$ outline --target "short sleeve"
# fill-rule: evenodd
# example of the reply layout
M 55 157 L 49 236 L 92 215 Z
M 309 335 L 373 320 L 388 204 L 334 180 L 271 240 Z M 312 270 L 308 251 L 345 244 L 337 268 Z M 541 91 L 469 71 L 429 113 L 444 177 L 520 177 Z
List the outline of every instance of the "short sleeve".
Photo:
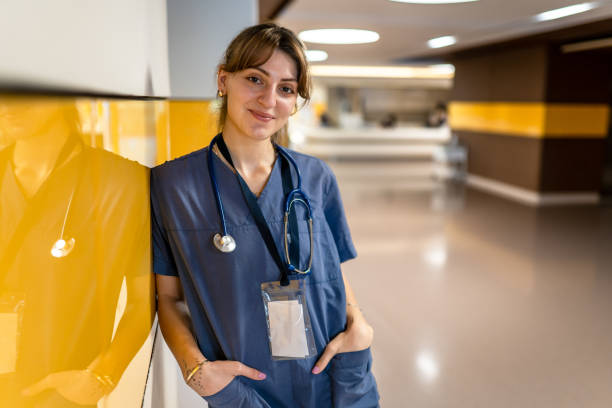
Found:
M 326 220 L 332 233 L 336 245 L 341 263 L 357 257 L 357 253 L 354 246 L 346 218 L 336 178 L 330 169 L 328 169 L 329 175 L 328 187 L 324 199 L 324 204 L 323 208 Z
M 163 227 L 159 206 L 159 202 L 157 198 L 157 186 L 155 174 L 155 169 L 151 173 L 151 185 L 150 189 L 151 205 L 151 220 L 152 240 L 153 262 L 153 272 L 156 274 L 171 276 L 178 276 L 166 232 Z

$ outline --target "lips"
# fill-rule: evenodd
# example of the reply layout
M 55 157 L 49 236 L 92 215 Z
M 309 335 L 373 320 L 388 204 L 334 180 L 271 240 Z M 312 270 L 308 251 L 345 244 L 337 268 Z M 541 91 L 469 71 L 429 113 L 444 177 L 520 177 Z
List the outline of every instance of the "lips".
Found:
M 263 112 L 252 110 L 249 109 L 249 112 L 258 120 L 264 122 L 268 122 L 276 118 L 273 115 L 267 114 Z

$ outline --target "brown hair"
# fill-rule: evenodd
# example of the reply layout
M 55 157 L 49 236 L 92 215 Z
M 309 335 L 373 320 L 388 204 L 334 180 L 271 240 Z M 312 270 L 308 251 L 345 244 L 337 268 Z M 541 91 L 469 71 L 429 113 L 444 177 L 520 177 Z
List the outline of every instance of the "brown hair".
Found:
M 223 60 L 217 69 L 232 73 L 259 66 L 265 63 L 271 56 L 276 49 L 284 52 L 296 63 L 298 84 L 296 93 L 304 99 L 304 103 L 309 102 L 311 89 L 311 80 L 304 45 L 293 32 L 288 29 L 272 23 L 265 23 L 246 28 L 235 37 L 226 49 Z M 221 131 L 227 116 L 227 95 L 223 95 L 218 126 Z M 281 142 L 287 135 L 286 125 L 273 136 L 274 141 Z

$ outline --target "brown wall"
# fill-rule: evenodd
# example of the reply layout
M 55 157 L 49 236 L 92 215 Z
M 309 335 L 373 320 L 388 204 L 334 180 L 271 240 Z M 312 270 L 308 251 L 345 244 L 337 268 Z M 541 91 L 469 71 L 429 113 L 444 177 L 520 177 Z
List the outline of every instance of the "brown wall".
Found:
M 456 69 L 453 89 L 451 95 L 451 99 L 457 101 L 524 102 L 539 102 L 545 98 L 546 90 L 547 58 L 547 50 L 544 45 L 495 50 L 483 55 L 473 55 L 462 57 L 452 61 Z
M 542 148 L 540 185 L 539 190 L 543 192 L 566 191 L 600 191 L 604 159 L 605 139 L 544 139 Z
M 592 51 L 563 54 L 560 49 L 560 45 L 549 46 L 548 56 L 549 60 L 547 74 L 546 101 L 556 103 L 570 103 L 574 102 L 587 103 L 598 103 L 611 104 L 609 83 L 612 79 L 612 51 Z
M 537 139 L 494 134 L 488 134 L 468 132 L 457 132 L 461 143 L 468 148 L 468 169 L 470 173 L 499 181 L 519 187 L 531 190 L 538 190 L 541 164 L 541 140 Z
M 452 101 L 495 103 L 537 102 L 547 104 L 610 104 L 612 77 L 612 51 L 584 52 L 564 54 L 560 51 L 560 43 L 527 44 L 496 48 L 489 47 L 481 52 L 471 51 L 455 57 L 453 62 L 456 68 L 454 88 L 451 95 Z M 530 190 L 544 192 L 599 191 L 604 162 L 605 135 L 585 137 L 581 135 L 544 135 L 534 138 L 517 135 L 498 133 L 483 133 L 454 129 L 460 141 L 469 148 L 468 171 L 473 174 Z

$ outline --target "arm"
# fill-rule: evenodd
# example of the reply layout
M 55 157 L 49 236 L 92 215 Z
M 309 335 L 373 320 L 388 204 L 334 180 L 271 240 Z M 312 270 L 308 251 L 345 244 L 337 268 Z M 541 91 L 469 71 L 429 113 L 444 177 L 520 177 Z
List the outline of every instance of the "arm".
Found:
M 202 354 L 192 333 L 190 317 L 184 301 L 179 279 L 173 276 L 156 275 L 158 299 L 158 314 L 160 327 L 165 340 L 179 364 L 184 378 L 189 386 L 202 396 L 209 396 L 218 392 L 227 386 L 235 376 L 241 375 L 254 380 L 264 380 L 266 375 L 237 361 L 217 361 L 211 362 Z M 202 364 L 192 377 L 187 381 L 188 376 L 198 364 Z
M 320 358 L 315 365 L 312 371 L 315 374 L 322 372 L 336 354 L 363 350 L 369 348 L 373 339 L 373 328 L 368 324 L 359 307 L 353 291 L 344 273 L 342 274 L 345 287 L 346 296 L 347 318 L 347 324 L 346 329 L 329 342 Z
M 191 323 L 187 308 L 184 300 L 181 286 L 178 277 L 160 275 L 156 275 L 156 280 L 158 303 L 158 317 L 161 331 L 166 342 L 176 359 L 184 376 L 187 371 L 198 363 L 205 359 L 198 347 L 191 330 Z

